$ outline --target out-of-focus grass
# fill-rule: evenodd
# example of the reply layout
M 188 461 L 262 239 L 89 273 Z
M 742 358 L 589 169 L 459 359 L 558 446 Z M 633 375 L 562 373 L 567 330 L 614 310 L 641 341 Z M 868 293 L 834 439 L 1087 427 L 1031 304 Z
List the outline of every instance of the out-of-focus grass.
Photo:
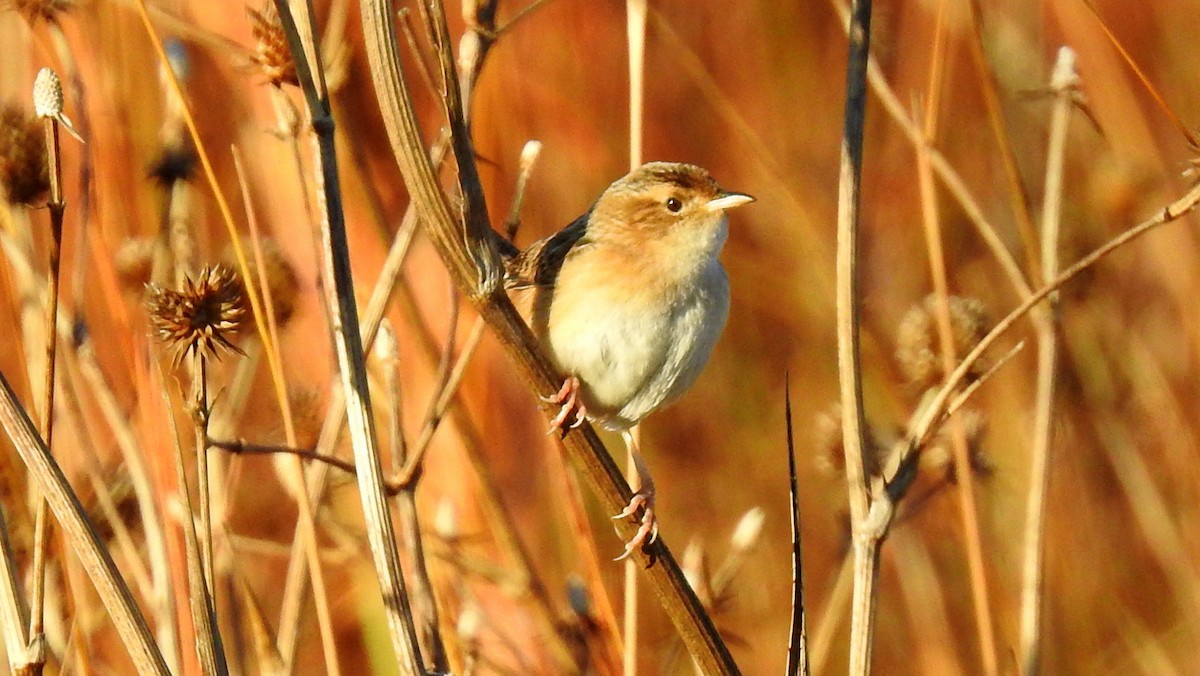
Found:
M 842 482 L 817 470 L 816 418 L 836 400 L 832 284 L 833 224 L 845 41 L 832 9 L 823 3 L 652 3 L 647 45 L 645 155 L 705 165 L 726 186 L 754 194 L 759 202 L 735 213 L 725 259 L 733 285 L 733 315 L 707 371 L 684 401 L 647 421 L 644 442 L 658 487 L 663 534 L 678 550 L 693 537 L 719 562 L 738 517 L 755 505 L 768 512 L 763 545 L 734 582 L 732 598 L 716 615 L 745 674 L 770 673 L 785 662 L 789 577 L 782 382 L 790 371 L 798 427 L 809 627 L 815 634 L 832 614 L 827 602 L 847 548 Z M 1046 674 L 1195 669 L 1197 574 L 1196 362 L 1200 357 L 1195 236 L 1188 219 L 1137 242 L 1064 290 L 1064 345 L 1049 497 L 1046 584 Z M 160 147 L 164 96 L 155 60 L 135 15 L 122 3 L 92 1 L 61 21 L 87 92 L 88 146 L 65 143 L 68 199 L 65 281 L 83 275 L 82 296 L 64 298 L 66 309 L 84 318 L 106 374 L 151 457 L 168 458 L 143 413 L 147 331 L 137 289 L 118 291 L 110 262 L 124 239 L 158 232 L 162 195 L 145 176 Z M 550 1 L 499 40 L 474 95 L 473 131 L 491 211 L 498 219 L 507 211 L 521 145 L 532 137 L 546 145 L 529 190 L 519 243 L 529 242 L 571 221 L 626 165 L 627 72 L 621 4 Z M 1078 51 L 1083 90 L 1100 130 L 1076 115 L 1069 140 L 1063 261 L 1069 262 L 1166 203 L 1186 185 L 1179 175 L 1190 152 L 1105 40 L 1094 17 L 1076 0 L 985 7 L 985 41 L 1025 186 L 1039 205 L 1049 103 L 1027 93 L 1045 87 L 1054 51 L 1064 43 Z M 231 48 L 198 37 L 213 32 L 250 47 L 249 28 L 238 3 L 180 3 L 169 10 L 198 31 L 181 34 L 191 59 L 190 100 L 226 191 L 236 187 L 227 145 L 237 143 L 245 156 L 257 215 L 297 268 L 302 290 L 299 310 L 281 337 L 289 383 L 324 401 L 331 361 L 303 196 L 287 143 L 265 132 L 275 121 L 265 86 Z M 907 309 L 930 291 L 911 145 L 876 105 L 869 108 L 864 195 L 865 348 L 869 416 L 881 429 L 903 424 L 919 397 L 892 359 L 896 328 Z M 979 672 L 957 501 L 945 490 L 898 524 L 885 548 L 875 666 L 879 674 Z M 494 344 L 485 339 L 464 384 L 465 406 L 486 440 L 483 447 L 536 566 L 563 611 L 567 575 L 581 568 L 569 539 L 542 419 Z M 982 388 L 973 406 L 987 419 L 982 444 L 995 470 L 977 481 L 983 544 L 1003 671 L 1013 667 L 1035 355 L 1029 349 Z M 365 301 L 407 198 L 379 123 L 352 7 L 349 79 L 334 97 L 355 272 Z M 966 46 L 966 14 L 952 2 L 944 113 L 936 141 L 1016 254 L 1020 245 L 995 144 Z M 1190 3 L 1162 0 L 1129 7 L 1113 0 L 1097 8 L 1186 122 L 1195 119 L 1200 89 L 1191 77 L 1196 20 Z M 345 674 L 365 669 L 363 621 L 379 622 L 351 482 L 336 481 L 329 502 L 326 564 Z M 936 3 L 879 3 L 873 38 L 884 73 L 901 98 L 917 101 L 926 86 Z M 430 532 L 438 505 L 456 504 L 460 530 L 474 552 L 493 554 L 456 433 L 448 424 L 432 447 L 418 499 Z M 231 491 L 230 531 L 268 543 L 291 537 L 296 512 L 265 458 L 246 458 Z M 1018 301 L 960 209 L 942 192 L 951 290 L 981 299 L 998 318 Z M 489 611 L 482 637 L 499 665 L 546 664 L 524 607 L 476 580 L 469 592 Z M 12 10 L 0 13 L 0 99 L 25 103 L 35 69 L 55 61 L 46 24 L 28 29 Z M 415 435 L 435 380 L 402 311 L 388 313 L 401 339 L 406 430 Z M 447 281 L 431 248 L 419 238 L 404 275 L 439 337 L 447 324 Z M 0 369 L 29 397 L 12 273 L 6 262 L 0 275 Z M 269 618 L 276 618 L 285 556 L 235 547 L 230 565 L 255 589 Z M 238 434 L 278 443 L 283 437 L 265 371 L 258 376 Z M 216 260 L 226 240 L 207 190 L 198 182 L 192 220 L 202 260 Z M 672 641 L 669 625 L 644 594 L 642 672 L 655 674 Z M 430 561 L 449 627 L 462 606 L 458 573 L 435 555 Z M 102 621 L 77 623 L 75 640 L 94 640 L 96 662 L 128 667 Z M 91 154 L 90 254 L 76 259 L 84 217 L 79 174 L 84 152 Z M 64 425 L 55 449 L 74 476 L 85 470 L 75 426 Z M 359 148 L 385 220 L 382 232 L 349 155 Z M 300 672 L 321 667 L 315 621 L 304 624 Z M 620 551 L 600 513 L 593 520 L 600 555 Z M 825 666 L 830 674 L 844 667 L 845 631 L 838 629 Z M 4 495 L 5 515 L 17 526 L 29 518 L 21 496 Z M 431 92 L 418 91 L 429 131 L 439 123 Z M 44 245 L 45 212 L 31 211 L 36 252 Z M 105 433 L 95 432 L 103 464 L 119 458 Z M 87 403 L 83 429 L 104 430 L 94 403 Z M 620 567 L 601 562 L 616 599 Z M 318 426 L 323 408 L 316 405 L 302 424 Z

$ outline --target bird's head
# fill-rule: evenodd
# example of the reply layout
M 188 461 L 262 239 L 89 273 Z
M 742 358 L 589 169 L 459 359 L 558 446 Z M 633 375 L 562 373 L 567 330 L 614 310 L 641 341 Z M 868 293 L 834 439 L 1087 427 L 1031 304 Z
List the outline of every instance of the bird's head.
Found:
M 589 224 L 588 238 L 594 241 L 611 241 L 627 247 L 635 248 L 662 243 L 684 256 L 691 254 L 715 255 L 724 243 L 727 229 L 726 210 L 755 201 L 752 196 L 723 190 L 705 169 L 691 164 L 663 162 L 650 162 L 639 167 L 613 183 L 601 196 L 594 206 Z

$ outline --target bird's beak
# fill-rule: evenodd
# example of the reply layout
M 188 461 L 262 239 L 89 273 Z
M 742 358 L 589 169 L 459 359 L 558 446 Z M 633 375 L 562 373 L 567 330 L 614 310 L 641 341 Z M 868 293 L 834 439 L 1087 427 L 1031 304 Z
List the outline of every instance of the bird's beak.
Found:
M 750 203 L 755 201 L 754 197 L 745 194 L 729 192 L 722 192 L 715 198 L 706 203 L 706 208 L 708 212 L 720 212 Z

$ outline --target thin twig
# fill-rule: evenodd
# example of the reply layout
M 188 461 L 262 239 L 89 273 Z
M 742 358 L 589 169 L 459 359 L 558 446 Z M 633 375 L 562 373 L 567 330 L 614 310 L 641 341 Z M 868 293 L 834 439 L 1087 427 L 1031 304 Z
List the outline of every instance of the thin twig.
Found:
M 1051 297 L 1047 307 L 1037 314 L 1039 352 L 1033 442 L 1031 453 L 1030 481 L 1027 498 L 1021 598 L 1019 658 L 1022 675 L 1035 676 L 1040 673 L 1042 592 L 1045 525 L 1045 502 L 1049 486 L 1049 460 L 1053 430 L 1054 397 L 1059 345 L 1056 319 L 1058 294 Z M 1058 253 L 1067 129 L 1078 86 L 1074 51 L 1064 46 L 1059 50 L 1050 85 L 1056 97 L 1051 119 L 1042 214 L 1042 276 L 1047 280 L 1058 274 Z
M 901 450 L 890 464 L 887 474 L 887 502 L 878 502 L 879 514 L 876 520 L 883 528 L 890 521 L 889 514 L 911 485 L 912 472 L 919 449 L 923 447 L 936 427 L 943 419 L 952 395 L 967 377 L 979 359 L 999 338 L 1043 300 L 1075 277 L 1122 247 L 1160 226 L 1174 221 L 1195 209 L 1200 202 L 1200 184 L 1197 184 L 1154 216 L 1134 226 L 1092 251 L 1065 270 L 1053 280 L 1035 292 L 996 324 L 992 329 L 963 359 L 918 419 L 912 421 Z

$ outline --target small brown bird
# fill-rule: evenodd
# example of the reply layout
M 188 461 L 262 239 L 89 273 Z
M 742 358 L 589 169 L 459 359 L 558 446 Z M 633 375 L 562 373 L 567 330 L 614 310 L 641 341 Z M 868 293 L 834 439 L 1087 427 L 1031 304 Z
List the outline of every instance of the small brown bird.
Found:
M 507 260 L 508 287 L 533 289 L 531 324 L 534 332 L 566 379 L 561 390 L 548 401 L 563 406 L 551 425 L 551 431 L 579 426 L 584 418 L 622 433 L 636 463 L 640 485 L 627 508 L 613 518 L 625 518 L 644 508 L 639 530 L 619 559 L 657 538 L 653 481 L 629 430 L 653 411 L 678 399 L 693 383 L 706 363 L 727 319 L 730 299 L 727 274 L 717 258 L 727 237 L 727 210 L 754 201 L 751 196 L 722 190 L 705 169 L 686 164 L 651 161 L 611 184 L 589 211 L 559 232 L 534 244 Z

